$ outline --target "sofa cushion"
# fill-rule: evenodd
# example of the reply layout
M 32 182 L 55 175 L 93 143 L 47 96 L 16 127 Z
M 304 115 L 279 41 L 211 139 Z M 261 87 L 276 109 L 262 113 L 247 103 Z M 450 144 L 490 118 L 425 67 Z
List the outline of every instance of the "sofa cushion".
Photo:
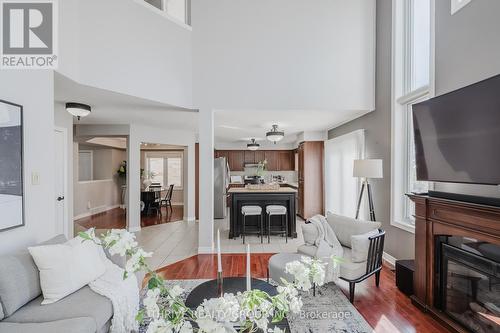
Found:
M 43 304 L 48 304 L 56 302 L 86 285 L 100 276 L 105 273 L 105 267 L 101 257 L 102 250 L 101 246 L 89 241 L 85 241 L 79 236 L 61 244 L 37 246 L 28 248 L 40 272 L 40 283 L 44 299 Z
M 85 317 L 79 317 L 81 318 L 76 318 L 40 323 L 22 323 L 0 322 L 0 332 L 30 333 L 49 333 L 60 332 L 83 333 L 95 333 L 97 330 L 95 322 L 93 318 Z
M 109 299 L 94 292 L 87 286 L 85 286 L 76 292 L 66 297 L 55 303 L 44 305 L 40 305 L 44 297 L 41 296 L 31 301 L 12 315 L 4 320 L 5 322 L 22 323 L 32 323 L 54 321 L 82 317 L 88 317 L 93 318 L 98 329 L 105 325 L 108 320 L 112 317 L 113 311 L 112 303 Z
M 367 261 L 370 243 L 369 237 L 377 235 L 380 232 L 377 230 L 372 230 L 372 231 L 359 235 L 355 235 L 351 236 L 351 258 L 352 262 L 363 262 Z
M 18 309 L 28 302 L 39 296 L 41 292 L 38 269 L 31 256 L 27 250 L 22 250 L 13 254 L 0 257 L 0 305 L 3 309 L 3 316 L 7 317 L 11 315 Z M 64 235 L 59 235 L 41 244 L 41 245 L 56 244 L 67 241 Z
M 353 219 L 348 217 L 342 216 L 328 212 L 327 215 L 327 220 L 332 228 L 341 244 L 346 247 L 351 247 L 351 236 L 364 234 L 370 231 L 380 228 L 381 224 L 380 222 L 373 222 Z
M 302 224 L 301 229 L 302 227 L 302 232 L 305 244 L 308 245 L 315 245 L 315 241 L 317 240 L 318 236 L 318 231 L 316 226 L 311 223 L 305 223 L 307 224 Z
M 344 252 L 343 261 L 340 265 L 340 271 L 339 276 L 348 280 L 354 280 L 366 274 L 366 268 L 367 262 L 358 263 L 352 262 L 352 254 L 351 249 L 344 247 Z
M 298 247 L 297 250 L 298 253 L 301 254 L 311 257 L 315 257 L 316 253 L 318 248 L 316 247 L 317 246 L 304 244 Z

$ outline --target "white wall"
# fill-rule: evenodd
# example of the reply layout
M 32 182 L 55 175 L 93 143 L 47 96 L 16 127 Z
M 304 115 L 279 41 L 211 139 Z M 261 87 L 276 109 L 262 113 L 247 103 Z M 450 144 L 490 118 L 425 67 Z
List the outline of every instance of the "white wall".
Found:
M 295 109 L 374 110 L 375 14 L 375 0 L 369 0 L 277 0 L 192 0 L 194 100 L 196 106 L 227 110 L 234 109 Z
M 0 232 L 0 255 L 48 239 L 56 234 L 55 215 L 54 162 L 54 111 L 53 72 L 45 70 L 3 70 L 0 75 L 0 99 L 23 105 L 24 127 L 24 164 L 25 194 L 25 226 Z M 34 171 L 40 175 L 40 185 L 31 185 L 31 176 Z
M 178 24 L 167 18 L 150 5 L 139 0 L 65 0 L 59 2 L 60 9 L 59 46 L 60 44 L 59 72 L 82 84 L 88 85 L 181 107 L 192 107 L 192 89 L 191 30 Z
M 121 162 L 126 159 L 126 151 L 115 149 L 100 149 L 93 151 L 106 155 L 106 168 L 101 168 L 100 173 L 106 176 L 98 180 L 81 182 L 78 179 L 79 176 L 74 177 L 74 219 L 77 219 L 99 213 L 110 209 L 115 208 L 121 204 L 121 197 L 122 191 L 121 186 L 124 181 L 118 177 L 116 173 Z M 78 176 L 78 158 L 79 148 L 75 142 L 73 150 L 73 173 Z

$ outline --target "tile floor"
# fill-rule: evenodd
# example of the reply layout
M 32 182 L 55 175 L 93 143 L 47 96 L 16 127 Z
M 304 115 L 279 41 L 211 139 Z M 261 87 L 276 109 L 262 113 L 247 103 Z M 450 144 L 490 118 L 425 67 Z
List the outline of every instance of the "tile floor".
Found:
M 198 242 L 198 222 L 193 222 L 179 221 L 142 228 L 136 235 L 139 244 L 147 251 L 154 252 L 153 257 L 147 259 L 152 269 L 157 269 L 187 258 L 197 254 Z M 272 236 L 270 245 L 266 240 L 261 245 L 259 236 L 246 236 L 246 242 L 250 245 L 252 253 L 264 253 L 295 252 L 298 246 L 303 244 L 301 225 L 305 222 L 301 219 L 297 217 L 297 231 L 298 237 L 295 239 L 288 239 L 288 243 L 285 242 L 285 238 L 280 236 Z M 221 251 L 224 253 L 242 253 L 246 252 L 246 245 L 243 244 L 241 238 L 232 240 L 228 239 L 229 227 L 229 221 L 227 217 L 226 219 L 215 220 L 214 228 L 215 232 L 220 228 L 221 234 Z

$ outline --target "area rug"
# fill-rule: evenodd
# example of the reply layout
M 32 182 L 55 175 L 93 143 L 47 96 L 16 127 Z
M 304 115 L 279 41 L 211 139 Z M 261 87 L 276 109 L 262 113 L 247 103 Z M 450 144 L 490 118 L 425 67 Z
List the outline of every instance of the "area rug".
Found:
M 330 283 L 316 289 L 316 297 L 310 292 L 301 292 L 303 304 L 302 312 L 300 314 L 288 317 L 290 328 L 292 333 L 340 332 L 345 333 L 361 333 L 374 332 L 373 330 L 361 315 L 349 301 L 339 288 L 334 283 Z M 192 289 L 206 280 L 170 280 L 166 282 L 168 286 L 178 285 L 183 288 L 186 292 L 181 296 L 185 299 Z M 143 333 L 146 331 L 145 327 L 141 327 L 139 332 Z

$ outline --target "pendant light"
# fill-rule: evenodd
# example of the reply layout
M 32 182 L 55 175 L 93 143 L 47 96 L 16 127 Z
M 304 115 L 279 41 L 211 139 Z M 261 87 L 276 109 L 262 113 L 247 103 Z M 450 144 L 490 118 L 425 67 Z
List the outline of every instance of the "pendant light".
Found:
M 247 145 L 247 149 L 254 151 L 259 149 L 260 145 L 261 144 L 256 143 L 256 141 L 253 137 L 250 144 L 249 142 Z
M 284 135 L 284 132 L 279 130 L 278 127 L 278 125 L 272 125 L 272 130 L 266 133 L 266 138 L 270 141 L 275 143 L 283 139 Z
M 91 107 L 88 105 L 80 103 L 76 103 L 70 102 L 71 103 L 66 103 L 66 111 L 75 116 L 79 121 L 81 117 L 85 117 L 89 115 L 91 112 Z

